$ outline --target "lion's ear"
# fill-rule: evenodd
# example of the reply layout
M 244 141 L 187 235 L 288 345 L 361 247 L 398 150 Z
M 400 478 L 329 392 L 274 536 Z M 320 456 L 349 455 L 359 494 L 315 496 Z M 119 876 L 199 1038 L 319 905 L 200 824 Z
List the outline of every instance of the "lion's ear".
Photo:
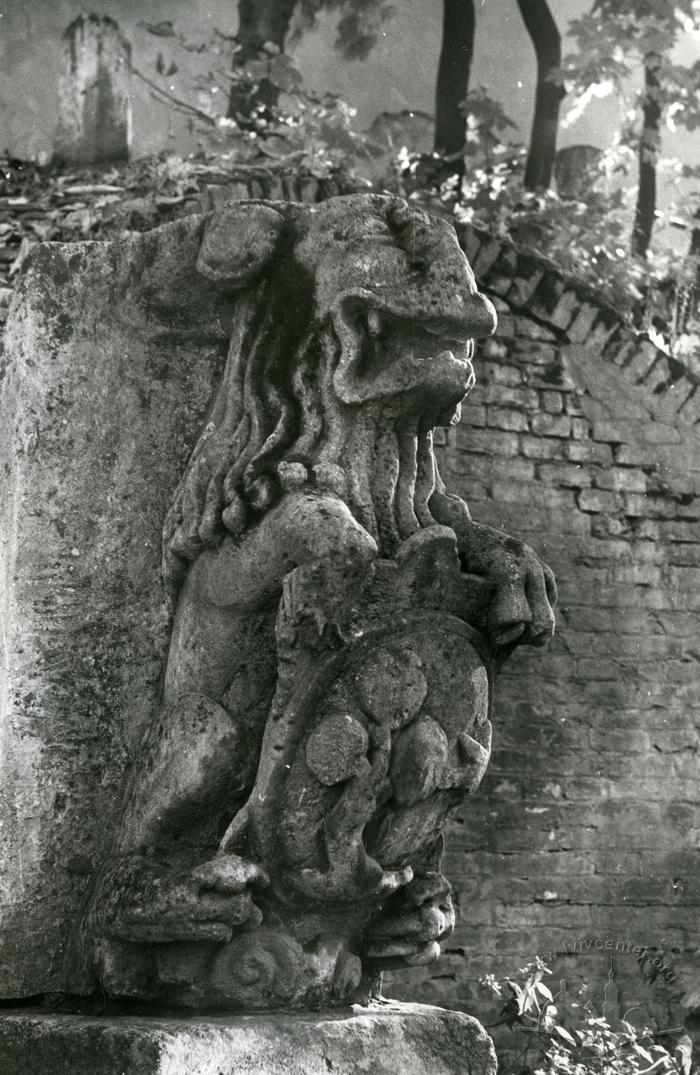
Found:
M 209 279 L 238 288 L 243 287 L 252 282 L 272 258 L 285 221 L 283 216 L 278 210 L 263 204 L 240 203 L 229 205 L 215 211 L 207 221 L 196 264 L 197 270 Z

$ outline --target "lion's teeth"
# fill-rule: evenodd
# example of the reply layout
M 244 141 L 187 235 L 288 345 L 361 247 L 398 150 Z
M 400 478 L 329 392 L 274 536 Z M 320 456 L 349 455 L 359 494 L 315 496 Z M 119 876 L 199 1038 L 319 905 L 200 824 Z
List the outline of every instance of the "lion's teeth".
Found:
M 368 312 L 367 319 L 368 329 L 370 336 L 375 337 L 379 335 L 381 328 L 381 318 L 379 312 L 373 309 Z

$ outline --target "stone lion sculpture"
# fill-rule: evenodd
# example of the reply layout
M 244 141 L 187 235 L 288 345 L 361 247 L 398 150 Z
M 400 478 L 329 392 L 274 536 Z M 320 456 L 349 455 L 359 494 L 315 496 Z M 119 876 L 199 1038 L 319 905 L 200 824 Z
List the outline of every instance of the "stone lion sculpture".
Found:
M 433 454 L 433 429 L 456 421 L 461 401 L 473 385 L 473 340 L 493 332 L 496 313 L 478 289 L 451 225 L 390 196 L 355 195 L 315 205 L 237 202 L 206 220 L 197 267 L 208 279 L 238 295 L 225 374 L 164 524 L 164 573 L 177 598 L 160 705 L 127 794 L 113 856 L 98 886 L 90 918 L 101 978 L 107 991 L 196 1007 L 263 1008 L 334 1005 L 368 994 L 382 968 L 431 962 L 455 923 L 448 884 L 440 872 L 442 830 L 449 815 L 476 788 L 488 763 L 493 670 L 517 644 L 542 645 L 553 633 L 554 578 L 523 543 L 472 521 L 465 501 L 445 491 Z

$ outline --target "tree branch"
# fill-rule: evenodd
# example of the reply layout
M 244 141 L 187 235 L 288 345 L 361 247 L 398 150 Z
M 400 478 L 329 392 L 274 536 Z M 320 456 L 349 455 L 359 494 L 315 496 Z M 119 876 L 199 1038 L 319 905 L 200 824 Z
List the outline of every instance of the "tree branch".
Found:
M 164 89 L 132 65 L 130 65 L 130 72 L 147 85 L 168 103 L 186 114 L 194 116 L 212 127 L 216 127 L 217 123 L 215 119 L 207 113 L 185 101 L 178 98 L 168 91 Z

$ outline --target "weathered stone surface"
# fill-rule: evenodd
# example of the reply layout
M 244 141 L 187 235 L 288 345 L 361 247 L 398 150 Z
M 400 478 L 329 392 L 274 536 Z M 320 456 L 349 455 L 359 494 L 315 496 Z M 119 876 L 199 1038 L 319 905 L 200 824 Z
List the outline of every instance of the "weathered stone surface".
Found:
M 190 1018 L 89 1017 L 13 1011 L 0 1018 L 0 1070 L 6 1075 L 186 1075 L 318 1075 L 328 1072 L 344 1075 L 472 1075 L 496 1075 L 496 1059 L 490 1039 L 478 1022 L 465 1014 L 422 1005 L 392 1003 L 365 1008 L 355 1007 L 351 1013 Z
M 72 660 L 60 693 L 32 653 L 39 623 L 12 615 L 10 655 L 24 658 L 24 680 L 10 663 L 9 744 L 16 780 L 40 800 L 50 772 L 65 796 L 65 733 L 97 728 L 82 749 L 81 772 L 95 772 L 59 840 L 41 817 L 31 890 L 12 895 L 34 915 L 56 978 L 77 991 L 96 974 L 106 992 L 200 1008 L 255 1009 L 340 1005 L 369 991 L 383 968 L 430 963 L 455 924 L 448 883 L 440 871 L 443 826 L 451 813 L 478 785 L 489 759 L 492 674 L 517 644 L 543 645 L 552 634 L 554 589 L 551 573 L 526 545 L 471 521 L 465 502 L 446 493 L 434 464 L 431 429 L 453 420 L 473 382 L 472 339 L 493 330 L 494 311 L 479 293 L 450 226 L 392 197 L 354 196 L 314 206 L 251 201 L 121 245 L 43 252 L 12 318 L 5 410 L 12 419 L 5 458 L 16 468 L 8 505 L 22 528 L 9 559 L 27 613 L 34 593 L 21 575 L 40 563 L 53 585 L 65 569 L 85 619 L 79 645 L 62 623 L 53 670 Z M 85 900 L 88 914 L 63 957 L 56 934 L 61 917 L 38 920 L 47 860 L 59 878 L 84 810 L 101 811 L 110 806 L 84 845 L 84 888 L 69 890 L 65 873 L 55 893 L 55 914 Z M 231 338 L 225 369 L 182 479 L 172 491 L 173 441 L 204 402 L 186 398 L 188 384 L 160 364 L 181 346 L 185 362 L 210 361 L 197 386 L 211 388 L 223 333 Z M 151 558 L 126 595 L 116 589 L 140 561 L 131 541 L 155 546 L 154 510 L 164 521 L 164 572 L 176 599 L 162 686 L 155 688 L 156 651 L 164 649 L 166 620 Z M 38 756 L 33 789 L 21 753 L 29 705 L 38 694 L 45 702 L 36 733 L 48 758 Z M 66 568 L 45 538 L 49 521 L 69 543 Z M 121 816 L 107 796 L 129 766 Z M 112 502 L 124 481 L 131 495 L 115 528 Z M 17 951 L 26 980 L 45 981 L 47 960 L 37 970 Z M 55 365 L 35 379 L 28 372 L 42 353 Z M 82 667 L 94 668 L 101 638 L 107 646 L 88 689 Z M 133 651 L 145 662 L 141 681 L 130 668 Z M 151 386 L 154 363 L 163 379 Z M 170 389 L 171 411 L 160 414 Z
M 559 149 L 556 154 L 554 168 L 555 181 L 559 197 L 563 199 L 584 200 L 590 189 L 601 174 L 600 164 L 603 153 L 599 147 L 583 144 L 578 144 Z
M 76 163 L 105 162 L 128 159 L 131 141 L 131 48 L 115 21 L 108 16 L 79 15 L 64 33 L 64 71 L 58 84 L 59 121 L 55 139 L 54 157 L 58 161 Z
M 2 692 L 0 699 L 0 995 L 16 996 L 88 986 L 70 941 L 97 868 L 111 845 L 125 779 L 156 700 L 169 633 L 169 610 L 160 575 L 160 532 L 164 514 L 224 363 L 230 323 L 225 295 L 204 285 L 194 270 L 202 224 L 195 219 L 115 246 L 97 243 L 41 246 L 19 291 L 6 332 L 0 389 L 0 601 L 3 629 Z

